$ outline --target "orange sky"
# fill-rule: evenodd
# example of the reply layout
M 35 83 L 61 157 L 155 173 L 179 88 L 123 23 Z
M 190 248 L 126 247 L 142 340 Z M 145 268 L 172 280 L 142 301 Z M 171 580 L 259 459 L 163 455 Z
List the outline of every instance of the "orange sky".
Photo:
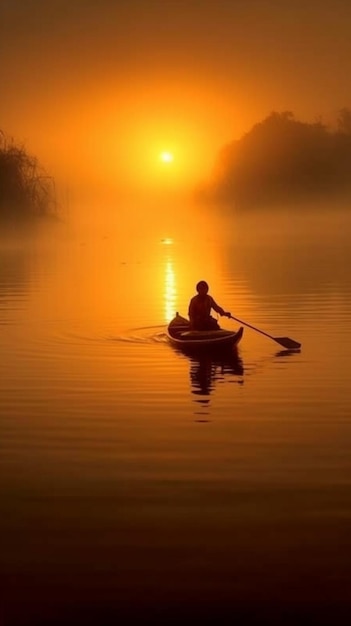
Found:
M 27 1 L 13 0 L 0 5 L 0 75 L 2 90 L 0 105 L 0 128 L 26 143 L 28 150 L 35 153 L 54 176 L 64 178 L 95 179 L 98 184 L 162 186 L 164 182 L 182 186 L 196 182 L 210 171 L 218 151 L 224 143 L 238 137 L 272 110 L 292 110 L 299 118 L 310 120 L 321 115 L 328 121 L 342 106 L 351 106 L 351 4 L 346 0 L 319 1 L 237 0 L 73 0 Z M 168 168 L 157 159 L 161 150 L 174 151 L 174 163 Z

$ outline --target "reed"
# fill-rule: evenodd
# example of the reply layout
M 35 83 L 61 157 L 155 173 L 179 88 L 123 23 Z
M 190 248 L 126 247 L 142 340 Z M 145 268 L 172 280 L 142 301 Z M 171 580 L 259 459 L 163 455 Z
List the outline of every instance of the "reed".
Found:
M 55 184 L 54 179 L 46 173 L 35 157 L 27 153 L 23 145 L 18 145 L 0 129 L 0 220 L 11 221 L 23 221 L 46 217 L 57 217 L 57 208 Z

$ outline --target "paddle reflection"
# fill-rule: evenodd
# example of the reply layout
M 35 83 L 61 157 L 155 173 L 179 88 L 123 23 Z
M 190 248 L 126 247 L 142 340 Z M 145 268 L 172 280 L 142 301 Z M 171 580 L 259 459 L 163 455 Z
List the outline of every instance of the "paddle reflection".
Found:
M 284 349 L 286 350 L 281 350 L 276 353 L 275 356 L 277 357 L 281 357 L 294 356 L 301 353 L 301 351 L 300 349 L 296 349 L 292 350 Z

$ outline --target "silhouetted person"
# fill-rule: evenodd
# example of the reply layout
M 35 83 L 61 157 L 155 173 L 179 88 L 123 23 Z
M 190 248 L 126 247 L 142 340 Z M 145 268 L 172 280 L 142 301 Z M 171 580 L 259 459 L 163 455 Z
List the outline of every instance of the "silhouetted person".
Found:
M 208 293 L 209 287 L 205 281 L 199 281 L 196 286 L 197 294 L 190 300 L 188 313 L 190 321 L 190 326 L 192 330 L 219 330 L 219 326 L 217 320 L 211 316 L 211 310 L 213 309 L 222 316 L 230 317 L 231 314 L 218 305 Z

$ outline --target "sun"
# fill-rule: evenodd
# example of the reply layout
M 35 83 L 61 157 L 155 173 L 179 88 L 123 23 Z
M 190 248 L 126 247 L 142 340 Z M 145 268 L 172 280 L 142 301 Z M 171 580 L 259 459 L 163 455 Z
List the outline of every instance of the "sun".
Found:
M 159 156 L 160 160 L 164 163 L 169 163 L 173 162 L 174 159 L 173 154 L 167 151 L 163 151 Z

